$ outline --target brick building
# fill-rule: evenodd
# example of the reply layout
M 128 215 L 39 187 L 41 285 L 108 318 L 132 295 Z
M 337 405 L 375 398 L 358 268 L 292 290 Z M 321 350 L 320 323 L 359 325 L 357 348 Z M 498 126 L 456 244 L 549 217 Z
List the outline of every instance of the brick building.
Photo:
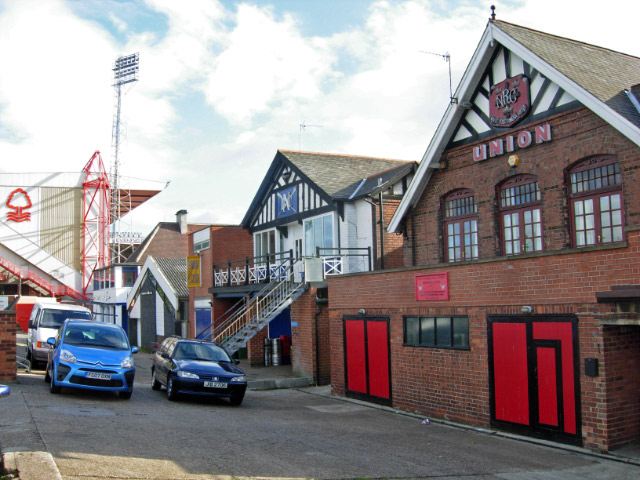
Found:
M 251 257 L 253 249 L 252 238 L 248 231 L 238 225 L 211 225 L 189 234 L 188 248 L 190 257 L 198 256 L 200 275 L 199 286 L 189 286 L 189 318 L 195 319 L 190 326 L 190 337 L 196 337 L 211 330 L 214 320 L 220 317 L 239 300 L 236 296 L 226 297 L 222 295 L 214 298 L 208 290 L 214 286 L 213 273 L 213 265 L 223 263 L 232 260 Z
M 492 19 L 488 25 L 450 105 L 426 151 L 414 179 L 390 223 L 389 230 L 405 235 L 404 268 L 329 278 L 332 386 L 334 393 L 370 400 L 444 419 L 507 430 L 608 451 L 640 438 L 640 202 L 640 101 L 640 59 L 616 52 Z
M 184 278 L 175 286 L 165 283 L 165 287 L 173 291 L 172 296 L 180 301 L 166 303 L 167 315 L 167 322 L 177 321 L 183 324 L 177 330 L 188 334 L 189 313 L 186 296 L 186 258 L 189 253 L 189 234 L 203 228 L 206 224 L 188 223 L 188 212 L 180 209 L 176 214 L 176 222 L 159 222 L 123 263 L 115 263 L 96 270 L 93 276 L 93 291 L 91 305 L 95 318 L 122 326 L 128 334 L 132 344 L 147 348 L 151 342 L 156 342 L 156 329 L 152 328 L 155 318 L 155 302 L 145 298 L 146 307 L 143 314 L 138 307 L 131 315 L 133 308 L 132 301 L 138 292 L 132 290 L 148 258 L 162 259 L 163 264 L 158 267 L 157 262 L 153 265 L 158 268 L 165 266 L 171 270 L 172 279 L 177 278 L 173 273 L 177 267 L 168 264 L 174 259 L 182 259 L 184 266 L 179 268 Z M 144 283 L 147 293 L 156 288 L 145 279 Z M 176 329 L 172 323 L 166 330 L 174 334 Z M 139 281 L 134 290 L 138 290 L 141 285 Z M 144 315 L 149 315 L 143 326 Z M 158 300 L 158 312 L 162 300 Z M 180 302 L 184 302 L 184 307 L 180 307 Z
M 251 249 L 247 257 L 229 258 L 220 263 L 214 262 L 214 285 L 209 289 L 215 301 L 234 298 L 239 300 L 235 307 L 222 317 L 215 316 L 216 330 L 208 335 L 224 341 L 231 351 L 246 344 L 250 363 L 259 365 L 265 361 L 264 340 L 282 338 L 291 344 L 289 355 L 295 372 L 304 376 L 312 376 L 317 383 L 328 383 L 330 379 L 329 334 L 327 307 L 326 277 L 356 271 L 366 271 L 397 267 L 403 264 L 403 235 L 387 232 L 385 228 L 399 204 L 416 169 L 416 162 L 410 162 L 370 157 L 278 150 L 241 224 L 251 235 Z

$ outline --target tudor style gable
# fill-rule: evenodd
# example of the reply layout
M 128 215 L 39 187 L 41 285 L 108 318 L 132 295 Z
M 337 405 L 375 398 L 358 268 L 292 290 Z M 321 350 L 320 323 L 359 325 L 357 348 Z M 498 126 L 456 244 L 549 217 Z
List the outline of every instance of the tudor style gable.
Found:
M 279 150 L 259 190 L 242 222 L 251 232 L 259 231 L 272 228 L 283 223 L 298 221 L 306 217 L 322 214 L 333 209 L 333 203 L 330 196 L 309 179 L 305 174 L 284 155 Z
M 415 177 L 389 225 L 389 232 L 401 233 L 407 213 L 417 204 L 436 170 L 446 166 L 442 161 L 443 152 L 449 148 L 478 142 L 484 138 L 502 136 L 493 142 L 474 146 L 474 160 L 479 161 L 550 140 L 552 136 L 550 127 L 539 123 L 545 118 L 569 109 L 582 106 L 592 112 L 636 145 L 640 146 L 640 100 L 636 86 L 640 84 L 640 58 L 496 20 L 490 20 L 454 95 L 457 101 L 449 105 L 423 157 Z M 526 128 L 536 121 L 536 128 Z
M 462 106 L 467 110 L 459 121 L 453 132 L 449 147 L 453 147 L 473 142 L 486 137 L 497 135 L 511 128 L 522 127 L 546 117 L 574 107 L 579 104 L 571 95 L 509 49 L 501 46 L 495 52 L 482 77 L 481 81 L 467 102 Z

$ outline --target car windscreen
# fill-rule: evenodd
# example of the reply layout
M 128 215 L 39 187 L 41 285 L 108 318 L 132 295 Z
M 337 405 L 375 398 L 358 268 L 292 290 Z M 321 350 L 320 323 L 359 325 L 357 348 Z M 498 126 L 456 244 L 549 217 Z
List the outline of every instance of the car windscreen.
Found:
M 60 328 L 66 319 L 78 319 L 91 320 L 91 313 L 83 311 L 57 310 L 53 309 L 45 309 L 43 312 L 42 318 L 39 325 L 44 328 Z
M 231 360 L 225 350 L 218 346 L 211 344 L 202 344 L 193 342 L 180 342 L 177 346 L 174 353 L 174 360 L 193 360 L 219 362 L 219 361 L 230 362 Z
M 125 335 L 121 329 L 106 325 L 102 325 L 96 323 L 88 325 L 68 325 L 64 335 L 64 343 L 70 345 L 111 349 L 114 350 L 129 350 L 129 344 Z

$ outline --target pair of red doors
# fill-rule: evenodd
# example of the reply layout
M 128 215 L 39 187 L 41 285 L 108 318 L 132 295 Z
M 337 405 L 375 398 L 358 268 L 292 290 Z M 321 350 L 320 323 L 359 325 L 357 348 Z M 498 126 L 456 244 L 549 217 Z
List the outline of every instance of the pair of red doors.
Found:
M 580 419 L 579 364 L 577 321 L 575 316 L 532 315 L 511 316 L 489 316 L 488 321 L 489 371 L 491 403 L 491 421 L 493 425 L 529 435 L 549 438 L 570 443 L 581 443 Z
M 389 317 L 358 317 L 344 316 L 345 377 L 345 387 L 347 396 L 387 405 L 391 405 L 390 358 L 389 351 Z

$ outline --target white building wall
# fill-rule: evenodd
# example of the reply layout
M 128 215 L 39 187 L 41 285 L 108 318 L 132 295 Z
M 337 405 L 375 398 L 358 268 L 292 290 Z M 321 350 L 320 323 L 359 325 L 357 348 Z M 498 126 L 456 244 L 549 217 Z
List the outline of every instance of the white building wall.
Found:
M 41 187 L 82 188 L 83 176 L 81 172 L 65 173 L 4 173 L 0 174 L 0 229 L 0 240 L 3 245 L 22 258 L 50 275 L 53 279 L 78 291 L 82 292 L 82 273 L 73 269 L 47 252 L 40 248 L 41 202 Z M 7 214 L 14 211 L 5 205 L 10 196 L 19 187 L 28 194 L 32 206 L 23 210 L 30 213 L 30 220 L 21 222 L 7 221 Z M 13 197 L 18 203 L 20 194 Z
M 156 290 L 155 295 L 155 301 L 156 309 L 155 307 L 156 317 L 156 334 L 160 336 L 165 336 L 164 329 L 164 303 L 158 292 Z

